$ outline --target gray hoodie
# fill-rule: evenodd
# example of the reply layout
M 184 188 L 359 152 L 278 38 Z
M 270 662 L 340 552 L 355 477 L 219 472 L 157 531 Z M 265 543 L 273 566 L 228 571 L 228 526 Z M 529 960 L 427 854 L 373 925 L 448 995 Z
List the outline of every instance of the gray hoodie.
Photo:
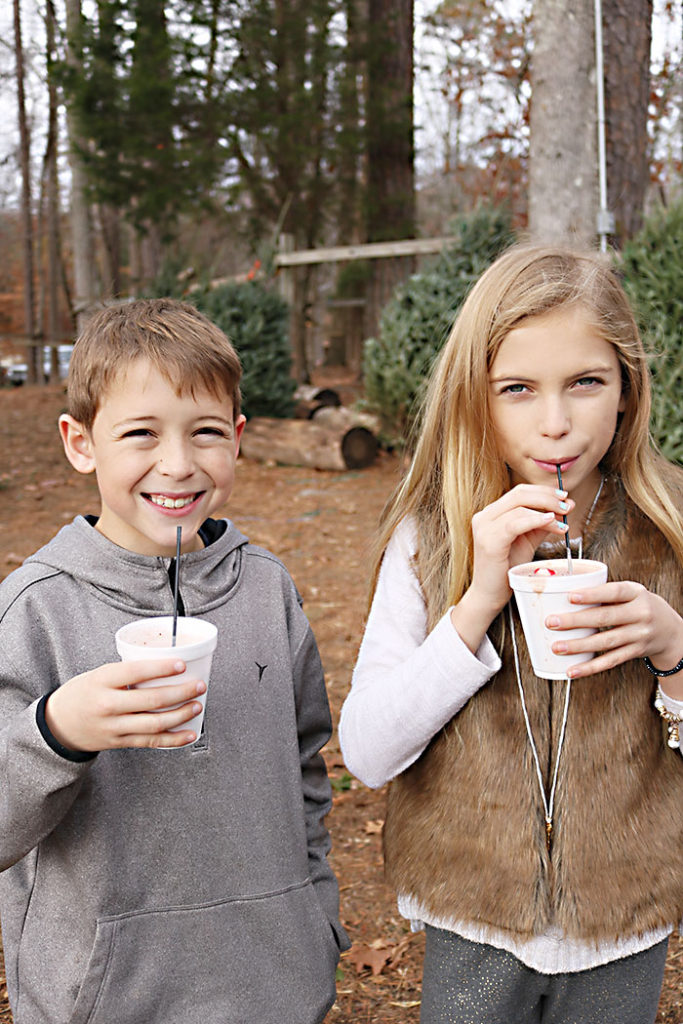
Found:
M 116 749 L 79 762 L 60 755 L 43 737 L 36 713 L 42 696 L 75 675 L 118 659 L 113 641 L 116 629 L 133 618 L 173 611 L 168 558 L 141 556 L 115 546 L 80 516 L 0 585 L 0 903 L 8 988 L 16 1024 L 313 1024 L 322 1020 L 334 1000 L 337 954 L 349 944 L 339 923 L 337 885 L 326 858 L 330 843 L 323 819 L 331 804 L 330 788 L 320 750 L 332 731 L 319 654 L 292 580 L 276 557 L 254 546 L 228 521 L 221 536 L 203 550 L 183 555 L 180 587 L 185 614 L 205 617 L 218 627 L 203 734 L 195 745 L 173 750 Z

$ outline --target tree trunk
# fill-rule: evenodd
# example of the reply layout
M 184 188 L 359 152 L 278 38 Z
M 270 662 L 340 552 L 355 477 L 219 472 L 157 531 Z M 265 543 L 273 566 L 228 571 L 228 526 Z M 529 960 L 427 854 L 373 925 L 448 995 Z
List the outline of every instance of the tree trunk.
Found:
M 73 312 L 77 334 L 81 330 L 96 296 L 96 277 L 94 247 L 90 211 L 87 196 L 87 178 L 79 150 L 85 146 L 72 101 L 66 104 L 67 129 L 69 140 L 69 162 L 71 174 L 71 220 L 74 283 Z M 66 0 L 67 62 L 78 70 L 80 64 L 80 51 L 81 11 L 80 0 Z
M 25 78 L 20 5 L 19 0 L 13 0 L 14 32 L 18 117 L 20 141 L 20 162 L 22 186 L 21 201 L 24 289 L 24 309 L 25 331 L 27 342 L 27 375 L 29 383 L 36 383 L 39 378 L 39 355 L 35 340 L 35 293 L 34 270 L 34 249 L 30 167 L 30 137 L 26 115 L 24 82 Z
M 576 0 L 571 5 L 562 0 L 535 0 L 533 13 L 534 41 L 531 70 L 532 94 L 530 117 L 529 232 L 535 241 L 589 245 L 595 242 L 597 228 L 598 195 L 594 23 L 593 0 Z
M 368 0 L 366 116 L 367 194 L 366 225 L 368 242 L 414 237 L 415 226 L 413 87 L 413 0 Z
M 608 208 L 615 219 L 615 234 L 612 241 L 620 246 L 637 232 L 642 224 L 642 214 L 649 181 L 649 152 L 647 126 L 650 83 L 650 55 L 653 5 L 651 0 L 602 0 L 603 22 L 605 111 L 607 126 L 606 151 Z
M 47 232 L 47 323 L 46 342 L 51 348 L 49 376 L 51 381 L 57 381 L 59 377 L 59 364 L 57 347 L 59 343 L 59 306 L 58 299 L 60 275 L 59 240 L 59 200 L 57 166 L 58 131 L 57 114 L 57 92 L 53 72 L 55 37 L 55 14 L 52 0 L 48 0 L 45 11 L 46 37 L 48 76 L 48 136 L 45 161 L 47 212 L 46 222 Z
M 128 245 L 129 285 L 129 294 L 133 297 L 137 297 L 140 293 L 142 286 L 143 269 L 142 260 L 142 242 L 141 235 L 135 224 L 128 224 Z
M 121 260 L 121 220 L 119 210 L 112 205 L 103 203 L 98 209 L 100 230 L 103 246 L 103 292 L 111 298 L 116 298 L 120 296 L 122 289 Z
M 415 234 L 414 122 L 413 113 L 413 45 L 414 11 L 413 0 L 368 0 L 366 100 L 366 152 L 367 168 L 366 233 L 368 242 L 412 238 Z M 365 328 L 370 335 L 377 331 L 380 312 L 398 284 L 415 270 L 414 257 L 373 261 L 367 297 Z
M 337 244 L 349 244 L 361 242 L 364 237 L 360 205 L 362 140 L 359 85 L 362 64 L 361 59 L 361 35 L 360 0 L 345 0 L 343 5 L 346 17 L 346 39 L 344 60 L 340 83 L 340 125 L 338 137 L 338 164 L 339 206 L 336 229 L 337 235 Z

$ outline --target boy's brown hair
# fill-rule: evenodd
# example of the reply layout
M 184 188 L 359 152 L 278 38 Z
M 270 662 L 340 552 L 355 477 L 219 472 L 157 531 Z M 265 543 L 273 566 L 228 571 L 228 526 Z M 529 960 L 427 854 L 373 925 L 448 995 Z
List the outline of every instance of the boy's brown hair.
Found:
M 136 300 L 105 308 L 92 316 L 75 343 L 70 363 L 67 388 L 69 414 L 87 429 L 91 429 L 104 395 L 118 375 L 138 359 L 145 359 L 181 394 L 204 389 L 219 397 L 225 394 L 232 400 L 234 419 L 239 415 L 241 398 L 239 385 L 242 371 L 237 353 L 224 333 L 192 305 L 168 298 Z

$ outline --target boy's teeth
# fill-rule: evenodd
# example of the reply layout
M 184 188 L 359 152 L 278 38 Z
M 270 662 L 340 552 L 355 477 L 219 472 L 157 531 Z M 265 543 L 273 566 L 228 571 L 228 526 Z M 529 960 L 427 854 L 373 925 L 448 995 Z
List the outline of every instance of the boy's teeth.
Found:
M 194 500 L 194 496 L 174 499 L 174 498 L 161 495 L 150 495 L 151 501 L 159 506 L 171 509 L 174 508 L 180 508 L 189 504 Z

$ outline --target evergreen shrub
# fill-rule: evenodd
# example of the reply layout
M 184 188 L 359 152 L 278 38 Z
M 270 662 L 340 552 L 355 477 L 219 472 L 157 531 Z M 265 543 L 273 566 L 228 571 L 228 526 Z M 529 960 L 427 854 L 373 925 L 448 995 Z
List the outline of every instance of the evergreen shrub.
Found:
M 683 198 L 669 207 L 659 209 L 647 219 L 641 231 L 624 247 L 621 264 L 625 287 L 631 299 L 649 352 L 653 387 L 652 436 L 662 451 L 670 460 L 683 464 Z
M 430 370 L 447 337 L 461 304 L 473 284 L 495 257 L 513 241 L 509 215 L 503 209 L 483 207 L 457 221 L 453 233 L 460 241 L 442 253 L 430 269 L 415 275 L 398 287 L 382 312 L 378 337 L 366 340 L 364 347 L 364 380 L 366 405 L 380 415 L 384 425 L 385 443 L 401 445 L 405 443 L 419 409 L 419 400 Z
M 258 282 L 223 284 L 212 289 L 191 294 L 188 299 L 202 312 L 222 329 L 236 348 L 243 367 L 242 385 L 243 410 L 247 417 L 263 416 L 284 418 L 292 415 L 294 406 L 293 395 L 296 385 L 291 373 L 292 368 L 288 329 L 288 306 L 280 296 L 266 289 Z

